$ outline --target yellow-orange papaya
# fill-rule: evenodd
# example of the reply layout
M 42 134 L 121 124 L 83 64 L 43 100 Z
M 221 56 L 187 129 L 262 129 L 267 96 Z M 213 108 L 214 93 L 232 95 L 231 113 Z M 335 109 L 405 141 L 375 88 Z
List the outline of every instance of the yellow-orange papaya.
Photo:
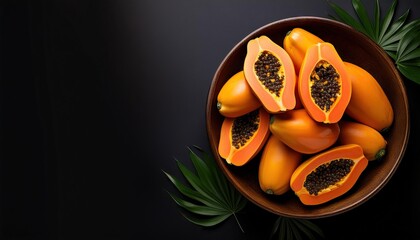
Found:
M 251 160 L 263 147 L 270 134 L 269 129 L 270 114 L 262 107 L 258 109 L 237 118 L 225 118 L 222 124 L 218 149 L 219 155 L 226 160 L 226 163 L 237 166 L 242 166 Z
M 296 103 L 295 94 L 294 88 L 295 90 L 296 75 L 293 63 L 290 57 L 284 49 L 275 43 L 268 37 L 263 35 L 257 38 L 250 40 L 247 45 L 247 52 L 246 54 L 243 68 L 246 80 L 247 80 L 251 88 L 259 99 L 266 110 L 271 113 L 277 113 L 295 108 Z
M 302 154 L 295 151 L 286 145 L 281 141 L 275 137 L 276 136 L 271 135 L 268 140 L 262 152 L 261 159 L 259 165 L 258 178 L 260 187 L 265 193 L 270 194 L 277 195 L 281 195 L 285 193 L 290 190 L 290 178 L 294 171 L 300 163 L 302 158 Z
M 387 140 L 375 129 L 362 123 L 347 120 L 343 120 L 339 122 L 340 130 L 339 140 L 340 144 L 357 144 L 361 146 L 363 150 L 364 155 L 369 161 L 376 160 L 382 158 L 386 153 Z
M 232 76 L 222 87 L 217 97 L 217 107 L 219 111 L 223 116 L 228 117 L 238 117 L 257 109 L 262 106 L 261 102 L 259 100 L 255 95 L 246 80 L 243 71 L 240 71 Z
M 314 34 L 304 29 L 296 27 L 287 33 L 283 41 L 283 46 L 284 48 L 291 58 L 294 64 L 295 70 L 298 74 L 299 73 L 303 60 L 309 47 L 315 44 L 319 43 L 324 42 L 323 40 Z
M 307 51 L 300 70 L 298 84 L 299 95 L 303 105 L 313 119 L 319 122 L 328 123 L 337 123 L 343 116 L 351 97 L 352 90 L 352 86 L 344 64 L 341 58 L 334 47 L 331 43 L 324 42 L 310 46 Z
M 367 166 L 369 162 L 363 154 L 363 150 L 358 144 L 347 144 L 338 146 L 325 151 L 314 156 L 300 164 L 292 175 L 290 183 L 292 189 L 299 198 L 302 203 L 306 205 L 317 205 L 328 202 L 343 195 L 351 189 Z
M 294 109 L 284 113 L 272 115 L 269 128 L 272 134 L 296 151 L 305 154 L 313 154 L 321 151 L 333 145 L 337 141 L 340 131 L 338 123 L 328 124 L 320 123 L 313 120 L 308 114 L 305 109 Z
M 345 113 L 355 120 L 371 127 L 380 132 L 382 132 L 391 127 L 394 118 L 394 114 L 392 106 L 386 94 L 376 79 L 367 71 L 354 63 L 344 62 L 353 89 L 350 101 L 346 109 Z

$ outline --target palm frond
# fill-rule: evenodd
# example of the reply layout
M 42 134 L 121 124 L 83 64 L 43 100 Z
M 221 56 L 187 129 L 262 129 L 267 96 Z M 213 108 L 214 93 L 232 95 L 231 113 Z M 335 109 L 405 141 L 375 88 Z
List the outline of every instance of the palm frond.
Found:
M 290 218 L 281 216 L 279 216 L 274 223 L 272 229 L 270 236 L 270 239 L 275 240 L 273 239 L 284 240 L 301 240 L 305 239 L 316 240 L 318 236 L 321 238 L 325 238 L 323 231 L 315 224 L 309 220 L 305 219 L 294 218 Z
M 395 20 L 395 13 L 398 1 L 394 0 L 383 18 L 381 16 L 379 0 L 376 1 L 372 20 L 361 0 L 352 0 L 352 5 L 356 18 L 335 3 L 328 1 L 329 5 L 336 15 L 331 17 L 350 26 L 363 33 L 377 43 L 394 61 L 398 70 L 408 79 L 420 84 L 420 76 L 417 74 L 420 69 L 419 58 L 417 48 L 419 48 L 419 40 L 418 33 L 420 29 L 420 18 L 407 23 L 409 13 L 409 9 L 403 14 Z
M 175 161 L 187 184 L 184 183 L 172 175 L 164 171 L 163 172 L 183 197 L 179 197 L 169 192 L 168 193 L 177 205 L 181 207 L 187 212 L 182 214 L 187 220 L 197 225 L 207 227 L 214 226 L 233 216 L 237 222 L 240 229 L 243 230 L 237 218 L 236 214 L 245 207 L 247 201 L 230 183 L 220 171 L 214 159 L 201 148 L 194 146 L 195 149 L 201 153 L 201 157 L 189 147 L 189 157 L 194 166 L 194 170 L 187 169 L 189 168 L 178 160 Z

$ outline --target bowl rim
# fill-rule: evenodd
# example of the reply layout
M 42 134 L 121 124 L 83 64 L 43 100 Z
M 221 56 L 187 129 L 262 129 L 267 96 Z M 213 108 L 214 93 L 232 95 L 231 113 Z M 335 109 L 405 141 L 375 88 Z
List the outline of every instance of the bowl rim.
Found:
M 344 213 L 355 208 L 368 200 L 378 193 L 390 180 L 396 171 L 404 157 L 406 149 L 408 144 L 410 132 L 410 117 L 408 97 L 406 93 L 406 88 L 401 75 L 388 55 L 380 46 L 367 36 L 348 25 L 335 20 L 316 16 L 297 16 L 295 17 L 290 17 L 270 22 L 258 28 L 251 32 L 234 45 L 232 49 L 227 54 L 220 63 L 217 68 L 212 79 L 210 87 L 207 96 L 205 118 L 206 116 L 206 129 L 210 148 L 215 160 L 225 176 L 229 181 L 246 199 L 265 210 L 280 216 L 310 219 L 322 218 L 329 217 Z M 392 70 L 396 75 L 396 82 L 403 93 L 402 96 L 405 109 L 404 110 L 407 114 L 407 120 L 403 123 L 406 127 L 403 136 L 403 143 L 396 160 L 391 169 L 385 176 L 383 180 L 372 190 L 367 194 L 351 204 L 344 207 L 320 214 L 290 214 L 277 211 L 262 204 L 249 196 L 243 188 L 236 182 L 232 178 L 227 166 L 224 163 L 218 154 L 216 138 L 212 138 L 210 117 L 212 110 L 210 107 L 212 99 L 211 97 L 215 95 L 216 88 L 215 83 L 224 65 L 235 51 L 252 39 L 260 35 L 260 32 L 270 27 L 270 26 L 295 21 L 313 21 L 331 24 L 359 35 L 362 38 L 378 51 Z

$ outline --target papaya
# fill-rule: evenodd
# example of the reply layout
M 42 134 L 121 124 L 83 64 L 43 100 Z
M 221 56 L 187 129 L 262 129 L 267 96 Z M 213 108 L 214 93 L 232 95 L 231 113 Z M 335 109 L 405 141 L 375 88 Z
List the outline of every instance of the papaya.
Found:
M 294 109 L 299 109 L 303 108 L 302 102 L 301 102 L 298 90 L 297 83 L 298 83 L 296 80 L 295 88 L 295 92 L 296 104 Z M 298 79 L 298 76 L 295 78 Z
M 262 106 L 262 105 L 258 98 L 254 94 L 246 80 L 243 71 L 240 71 L 227 80 L 227 81 L 222 87 L 218 94 L 217 99 L 217 109 L 219 110 L 220 114 L 226 117 L 238 117 L 257 109 Z
M 353 89 L 351 98 L 345 112 L 346 114 L 355 120 L 371 127 L 382 133 L 392 126 L 394 115 L 392 106 L 387 96 L 378 82 L 370 73 L 361 67 L 353 63 L 345 62 L 345 66 L 349 74 L 349 78 Z
M 363 150 L 358 144 L 348 144 L 335 147 L 313 156 L 298 166 L 291 176 L 290 183 L 291 188 L 303 204 L 308 205 L 318 205 L 328 202 L 341 196 L 347 192 L 353 187 L 368 164 L 368 159 L 363 155 Z
M 296 102 L 294 89 L 295 88 L 296 76 L 292 60 L 285 50 L 281 46 L 276 44 L 269 38 L 265 35 L 250 40 L 247 44 L 247 51 L 244 62 L 243 68 L 246 80 L 255 94 L 261 102 L 265 109 L 270 113 L 277 113 L 295 108 Z
M 345 111 L 346 114 L 357 121 L 365 124 L 374 128 L 380 132 L 384 132 L 392 125 L 394 114 L 390 101 L 377 81 L 369 72 L 357 65 L 349 62 L 344 62 L 346 70 L 352 86 L 352 92 L 350 100 Z M 284 48 L 291 58 L 294 63 L 296 72 L 299 72 L 305 54 L 309 47 L 320 42 L 324 42 L 322 39 L 310 32 L 300 28 L 294 28 L 286 34 L 283 43 Z
M 313 154 L 321 151 L 333 145 L 338 139 L 340 131 L 338 123 L 326 124 L 314 121 L 308 114 L 305 109 L 295 109 L 279 114 L 275 114 L 271 116 L 270 124 L 269 128 L 271 133 L 295 151 L 305 154 Z
M 339 122 L 340 129 L 339 143 L 344 145 L 347 144 L 357 144 L 361 146 L 363 150 L 364 155 L 369 161 L 381 159 L 386 153 L 386 149 L 387 143 L 386 139 L 375 129 L 371 127 L 361 123 L 347 120 L 343 120 Z
M 296 27 L 288 32 L 283 40 L 283 46 L 285 50 L 291 58 L 294 64 L 295 72 L 299 73 L 303 60 L 306 54 L 307 49 L 311 46 L 318 43 L 325 42 L 321 38 L 302 28 Z
M 260 187 L 265 193 L 275 195 L 281 195 L 285 193 L 290 190 L 290 178 L 294 171 L 300 163 L 302 158 L 302 154 L 295 151 L 286 145 L 281 141 L 275 137 L 276 136 L 271 135 L 268 140 L 262 151 L 261 159 L 259 163 L 258 178 Z
M 227 118 L 225 117 L 222 123 L 218 148 L 219 155 L 226 160 L 226 163 L 237 166 L 241 166 L 247 163 L 257 155 L 264 145 L 268 138 L 270 133 L 269 130 L 270 114 L 262 107 L 258 109 L 237 118 Z
M 304 107 L 312 118 L 318 122 L 329 123 L 337 123 L 342 117 L 350 100 L 352 91 L 352 86 L 350 81 L 344 64 L 341 58 L 332 44 L 327 42 L 315 44 L 308 48 L 299 73 L 298 88 L 300 98 Z

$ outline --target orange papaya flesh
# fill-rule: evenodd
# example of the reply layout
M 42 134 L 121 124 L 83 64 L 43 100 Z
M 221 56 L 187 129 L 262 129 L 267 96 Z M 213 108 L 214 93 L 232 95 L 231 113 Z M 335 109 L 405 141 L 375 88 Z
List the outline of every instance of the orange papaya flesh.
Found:
M 226 117 L 238 117 L 257 109 L 262 106 L 262 105 L 258 98 L 255 96 L 245 78 L 243 71 L 240 71 L 232 76 L 222 87 L 217 97 L 217 107 L 220 113 L 221 114 Z
M 386 94 L 376 79 L 367 71 L 354 63 L 344 62 L 353 89 L 351 98 L 345 112 L 350 117 L 358 122 L 360 122 L 373 128 L 380 132 L 383 132 L 390 128 L 393 122 L 394 114 L 392 106 Z
M 357 144 L 361 146 L 363 150 L 365 156 L 369 161 L 381 159 L 386 153 L 386 149 L 387 143 L 386 139 L 375 129 L 367 125 L 357 122 L 347 120 L 343 120 L 339 122 L 340 130 L 339 140 L 340 144 Z
M 302 154 L 295 151 L 286 145 L 281 141 L 275 137 L 276 136 L 271 135 L 263 149 L 259 165 L 258 176 L 259 183 L 260 187 L 265 193 L 270 194 L 277 195 L 281 195 L 285 193 L 290 190 L 290 178 L 294 171 L 300 163 L 302 158 Z
M 332 148 L 316 155 L 307 160 L 297 167 L 290 180 L 291 188 L 299 198 L 302 203 L 306 205 L 317 205 L 325 203 L 337 198 L 345 194 L 354 186 L 361 175 L 368 165 L 368 159 L 363 155 L 363 150 L 358 144 L 347 144 Z
M 247 53 L 245 58 L 243 70 L 244 70 L 245 77 L 254 93 L 259 99 L 266 110 L 271 113 L 278 113 L 282 111 L 286 111 L 294 108 L 296 104 L 295 94 L 294 87 L 295 89 L 296 75 L 293 63 L 290 57 L 284 49 L 266 36 L 260 36 L 260 37 L 250 40 L 247 45 Z
M 325 42 L 320 38 L 307 30 L 300 28 L 294 28 L 287 33 L 283 41 L 283 46 L 284 48 L 291 58 L 294 64 L 295 70 L 298 74 L 299 73 L 303 60 L 306 54 L 307 49 L 313 45 L 318 43 Z
M 271 115 L 270 128 L 271 133 L 295 151 L 305 154 L 313 154 L 326 149 L 336 143 L 339 136 L 340 131 L 338 123 L 326 124 L 317 122 L 311 118 L 305 109 L 294 109 L 284 113 Z
M 303 105 L 313 119 L 319 122 L 328 123 L 337 123 L 342 117 L 351 98 L 352 88 L 345 66 L 342 60 L 333 45 L 326 42 L 313 45 L 308 49 L 301 67 L 299 75 L 298 86 L 299 95 Z
M 270 115 L 263 107 L 244 115 L 236 118 L 225 118 L 222 124 L 218 149 L 219 155 L 226 160 L 226 163 L 237 166 L 241 166 L 247 163 L 256 155 L 257 155 L 264 145 L 269 136 L 269 127 Z

